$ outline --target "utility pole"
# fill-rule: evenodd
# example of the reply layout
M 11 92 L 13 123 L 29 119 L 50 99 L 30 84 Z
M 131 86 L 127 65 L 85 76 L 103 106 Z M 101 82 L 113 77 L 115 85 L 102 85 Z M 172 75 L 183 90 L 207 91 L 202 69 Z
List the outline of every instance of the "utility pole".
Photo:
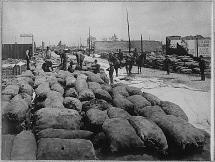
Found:
M 89 57 L 90 55 L 90 26 L 89 28 Z
M 197 45 L 197 58 L 198 56 L 198 37 L 196 37 Z
M 78 51 L 79 49 L 79 40 L 78 42 Z
M 142 38 L 142 33 L 141 35 L 141 55 L 143 53 L 143 49 Z
M 80 39 L 80 49 L 82 45 L 81 44 L 81 36 Z
M 127 13 L 127 20 L 128 28 L 128 32 L 129 44 L 129 54 L 130 52 L 130 47 L 131 49 L 130 43 L 130 39 L 129 26 L 128 13 L 128 11 L 126 9 Z

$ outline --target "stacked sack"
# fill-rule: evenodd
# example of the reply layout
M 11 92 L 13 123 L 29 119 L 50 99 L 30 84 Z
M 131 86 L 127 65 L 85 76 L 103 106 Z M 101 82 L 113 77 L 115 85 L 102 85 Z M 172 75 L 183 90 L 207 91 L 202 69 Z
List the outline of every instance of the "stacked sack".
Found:
M 188 118 L 180 106 L 168 101 L 162 101 L 158 98 L 150 93 L 142 92 L 137 88 L 129 86 L 124 85 L 120 83 L 113 87 L 113 102 L 114 106 L 122 109 L 128 112 L 132 117 L 129 118 L 128 115 L 124 115 L 128 120 L 144 143 L 147 148 L 158 150 L 166 154 L 184 154 L 187 152 L 194 152 L 200 150 L 202 150 L 205 142 L 205 132 L 196 128 L 188 122 Z M 110 121 L 106 120 L 103 125 L 104 129 L 106 133 L 109 137 L 111 150 L 113 151 L 117 150 L 121 147 L 115 145 L 121 142 L 112 140 L 117 133 L 117 127 L 119 130 L 123 130 L 120 126 L 121 120 Z M 126 126 L 126 120 L 122 125 Z M 115 140 L 120 138 L 115 137 Z M 114 126 L 116 130 L 113 131 Z M 122 133 L 122 131 L 119 132 Z
M 36 104 L 37 111 L 34 113 L 35 119 L 35 123 L 34 128 L 37 140 L 38 147 L 37 156 L 37 160 L 92 160 L 96 159 L 95 152 L 92 142 L 90 140 L 92 137 L 93 133 L 89 131 L 84 130 L 80 130 L 82 117 L 81 115 L 82 107 L 82 101 L 94 98 L 94 94 L 92 93 L 89 94 L 88 91 L 84 91 L 87 87 L 84 85 L 87 77 L 80 74 L 73 74 L 60 70 L 51 78 L 47 77 L 43 81 L 35 90 L 37 96 L 38 102 L 44 102 L 44 104 Z
M 2 100 L 1 104 L 2 108 L 2 120 L 3 128 L 2 130 L 3 134 L 20 133 L 23 129 L 21 126 L 22 123 L 25 123 L 26 120 L 28 120 L 27 115 L 32 106 L 33 91 L 34 91 L 32 86 L 34 77 L 31 71 L 26 71 L 12 80 L 12 81 L 8 83 L 6 87 L 2 92 Z
M 118 159 L 133 159 L 146 160 L 167 159 L 170 155 L 183 154 L 193 151 L 202 151 L 204 146 L 206 133 L 194 127 L 188 122 L 188 118 L 180 106 L 168 101 L 162 101 L 154 95 L 144 92 L 137 88 L 120 83 L 110 86 L 106 74 L 95 74 L 89 71 L 76 71 L 72 73 L 60 70 L 56 72 L 44 72 L 36 68 L 33 73 L 28 72 L 24 75 L 17 77 L 5 90 L 3 94 L 5 108 L 13 100 L 13 106 L 22 105 L 22 109 L 16 114 L 20 119 L 27 114 L 29 109 L 26 105 L 31 106 L 32 92 L 35 91 L 34 107 L 31 112 L 33 132 L 24 130 L 19 134 L 15 136 L 9 135 L 5 138 L 7 142 L 3 147 L 9 150 L 6 146 L 14 145 L 14 149 L 10 149 L 6 155 L 11 159 L 30 160 L 34 159 L 43 160 L 73 160 Z M 29 151 L 19 152 L 25 143 L 32 146 Z M 3 109 L 10 110 L 7 114 L 11 116 L 11 109 Z M 158 154 L 163 158 L 157 157 Z
M 1 98 L 2 98 L 1 102 L 2 110 L 2 160 L 36 160 L 36 151 L 37 147 L 35 138 L 33 133 L 28 129 L 31 129 L 31 113 L 33 96 L 34 90 L 33 91 L 34 76 L 30 70 L 24 72 L 20 75 L 8 82 L 6 88 L 3 90 Z

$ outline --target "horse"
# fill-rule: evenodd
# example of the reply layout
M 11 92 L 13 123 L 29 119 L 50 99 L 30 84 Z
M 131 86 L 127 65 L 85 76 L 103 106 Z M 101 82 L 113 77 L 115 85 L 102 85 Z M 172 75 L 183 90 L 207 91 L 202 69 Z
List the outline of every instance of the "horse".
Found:
M 137 61 L 138 71 L 138 75 L 140 71 L 141 74 L 141 68 L 143 64 L 143 62 L 145 59 L 145 55 L 143 52 L 142 55 L 141 53 L 139 57 L 138 55 Z

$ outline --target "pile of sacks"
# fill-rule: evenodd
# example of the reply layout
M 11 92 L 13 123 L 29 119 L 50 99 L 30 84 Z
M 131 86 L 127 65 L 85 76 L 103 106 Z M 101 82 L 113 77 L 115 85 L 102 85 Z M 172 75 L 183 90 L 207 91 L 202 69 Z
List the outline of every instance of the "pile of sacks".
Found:
M 34 82 L 33 79 L 33 75 L 30 70 L 25 72 L 21 74 L 23 75 L 19 75 L 15 78 L 11 80 L 7 84 L 5 88 L 2 92 L 1 100 L 2 112 L 2 121 L 3 127 L 2 131 L 4 135 L 12 131 L 13 133 L 18 132 L 22 129 L 19 124 L 23 123 L 26 119 L 26 113 L 31 109 L 32 105 L 33 91 L 34 93 L 33 87 L 32 87 Z
M 6 141 L 13 144 L 11 151 L 7 148 L 8 152 L 8 159 L 19 160 L 31 160 L 35 159 L 42 160 L 84 160 L 109 159 L 113 155 L 114 159 L 120 160 L 133 159 L 145 160 L 168 159 L 169 156 L 178 154 L 183 155 L 193 152 L 205 150 L 203 148 L 206 144 L 206 140 L 207 133 L 195 127 L 188 122 L 188 118 L 182 109 L 176 104 L 166 101 L 162 101 L 155 96 L 149 93 L 143 92 L 138 88 L 125 85 L 121 83 L 109 86 L 109 81 L 105 73 L 99 74 L 95 74 L 89 71 L 76 71 L 72 73 L 60 70 L 56 72 L 45 72 L 38 70 L 33 73 L 28 72 L 34 84 L 29 84 L 35 92 L 34 105 L 31 111 L 31 125 L 30 129 L 21 131 L 18 135 L 14 136 L 9 135 Z M 24 106 L 18 106 L 22 111 L 26 113 Z M 13 95 L 18 94 L 21 92 L 16 89 Z M 10 110 L 6 105 L 6 109 Z M 25 151 L 21 151 L 23 147 Z
M 171 64 L 170 67 L 171 71 L 174 72 L 185 74 L 189 74 L 193 73 L 198 74 L 200 73 L 199 63 L 189 56 L 184 56 L 170 55 Z M 148 55 L 144 66 L 150 68 L 158 69 L 163 70 L 165 70 L 165 66 L 164 63 L 165 57 L 162 55 L 154 56 L 156 55 Z M 210 62 L 206 61 L 206 68 L 205 73 L 208 75 L 210 75 Z

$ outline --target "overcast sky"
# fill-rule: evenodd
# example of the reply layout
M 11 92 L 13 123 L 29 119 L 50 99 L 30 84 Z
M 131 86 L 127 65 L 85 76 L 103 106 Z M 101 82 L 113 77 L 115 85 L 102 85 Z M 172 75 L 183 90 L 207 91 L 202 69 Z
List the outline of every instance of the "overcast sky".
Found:
M 43 40 L 48 46 L 50 40 L 51 45 L 56 45 L 60 40 L 67 45 L 77 45 L 81 38 L 82 44 L 86 45 L 86 39 L 87 39 L 90 27 L 92 36 L 96 37 L 96 39 L 100 41 L 103 36 L 110 37 L 116 34 L 119 39 L 128 40 L 126 8 L 129 14 L 130 32 L 131 40 L 140 40 L 140 36 L 142 33 L 144 41 L 148 39 L 162 41 L 165 43 L 165 36 L 176 35 L 182 36 L 193 35 L 211 36 L 211 30 L 212 2 L 3 2 L 3 43 L 13 43 L 16 41 L 19 43 L 30 43 L 31 39 L 29 38 L 20 38 L 20 34 L 33 34 L 37 46 L 40 46 Z

